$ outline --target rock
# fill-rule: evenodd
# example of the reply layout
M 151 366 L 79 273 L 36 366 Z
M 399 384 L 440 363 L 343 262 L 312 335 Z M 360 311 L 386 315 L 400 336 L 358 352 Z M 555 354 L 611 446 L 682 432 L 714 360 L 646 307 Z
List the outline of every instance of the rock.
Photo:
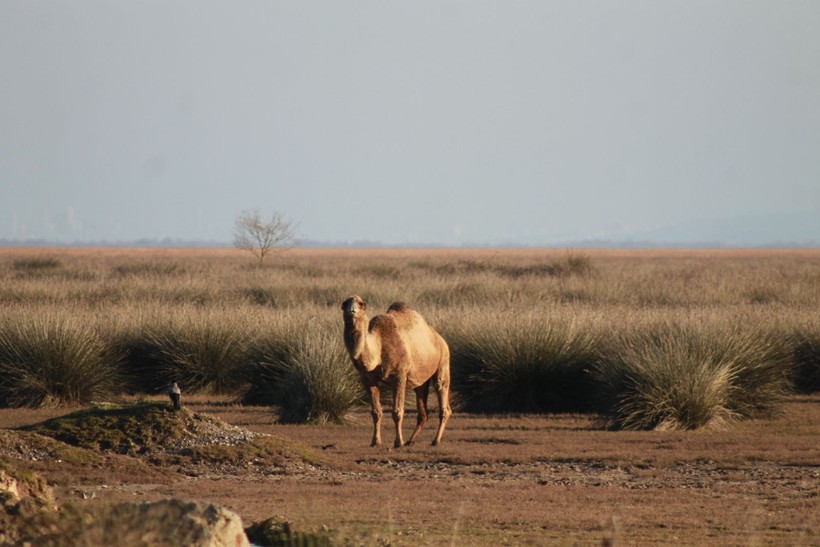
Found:
M 121 504 L 113 507 L 107 515 L 103 514 L 101 519 L 102 531 L 107 535 L 102 544 L 116 544 L 119 538 L 133 537 L 135 543 L 173 546 L 184 545 L 218 547 L 240 547 L 249 545 L 241 518 L 236 514 L 218 505 L 199 502 L 187 502 L 175 499 L 145 504 Z M 125 541 L 120 544 L 133 544 Z
M 46 483 L 44 479 L 35 473 L 20 472 L 0 461 L 0 545 L 18 543 L 18 524 L 24 519 L 36 514 L 41 511 L 52 511 L 56 509 L 52 490 Z
M 2 510 L 19 513 L 24 509 L 36 510 L 44 509 L 55 510 L 53 491 L 42 477 L 35 473 L 18 471 L 0 461 L 0 506 Z
M 4 471 L 0 469 L 0 501 L 3 507 L 9 506 L 13 504 L 16 505 L 19 501 L 20 498 L 18 484 L 17 480 L 9 475 Z
M 76 547 L 94 545 L 154 546 L 245 547 L 250 545 L 244 531 L 241 518 L 233 512 L 214 504 L 171 499 L 150 503 L 125 503 L 93 508 L 79 505 L 67 504 L 60 513 L 41 514 L 24 525 L 20 532 L 20 541 L 40 546 L 57 546 Z

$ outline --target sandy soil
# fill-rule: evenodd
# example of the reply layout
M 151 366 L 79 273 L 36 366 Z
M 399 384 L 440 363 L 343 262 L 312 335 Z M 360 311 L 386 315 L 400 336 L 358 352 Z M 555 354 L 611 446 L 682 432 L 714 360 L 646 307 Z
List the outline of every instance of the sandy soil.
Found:
M 358 413 L 350 426 L 309 426 L 277 425 L 271 408 L 235 406 L 225 401 L 201 399 L 190 403 L 189 409 L 214 415 L 231 424 L 288 439 L 311 454 L 307 460 L 276 467 L 250 460 L 231 468 L 202 462 L 195 466 L 109 455 L 102 462 L 70 463 L 35 454 L 1 456 L 17 466 L 42 473 L 55 488 L 57 501 L 96 504 L 111 501 L 151 501 L 172 496 L 220 503 L 240 514 L 247 523 L 279 515 L 301 530 L 329 530 L 339 543 L 372 545 L 467 544 L 598 545 L 613 539 L 620 545 L 820 545 L 820 396 L 791 398 L 781 418 L 741 423 L 726 431 L 696 432 L 626 432 L 605 430 L 594 415 L 496 416 L 454 415 L 441 447 L 430 447 L 436 419 L 432 419 L 419 444 L 398 450 L 369 448 L 370 427 L 368 414 Z M 0 410 L 0 428 L 9 429 L 38 422 L 71 410 L 4 410 Z M 387 424 L 384 440 L 392 441 L 391 424 Z M 406 422 L 408 429 L 414 420 L 411 412 Z

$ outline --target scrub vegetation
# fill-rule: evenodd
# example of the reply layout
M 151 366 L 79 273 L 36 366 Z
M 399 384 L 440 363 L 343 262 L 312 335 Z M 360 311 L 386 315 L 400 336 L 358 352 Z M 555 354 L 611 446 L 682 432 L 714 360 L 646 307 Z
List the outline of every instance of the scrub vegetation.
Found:
M 790 391 L 809 393 L 817 389 L 820 330 L 820 253 L 813 251 L 632 252 L 508 250 L 349 251 L 294 250 L 261 267 L 234 250 L 5 250 L 0 255 L 0 301 L 5 313 L 0 325 L 0 405 L 33 406 L 85 403 L 122 394 L 157 394 L 175 380 L 187 394 L 227 394 L 246 404 L 276 405 L 284 422 L 339 422 L 362 402 L 360 386 L 342 346 L 340 302 L 349 294 L 361 294 L 375 315 L 399 299 L 422 312 L 447 340 L 452 352 L 454 391 L 462 411 L 489 413 L 524 412 L 603 412 L 612 426 L 630 429 L 728 427 L 737 420 L 772 415 Z

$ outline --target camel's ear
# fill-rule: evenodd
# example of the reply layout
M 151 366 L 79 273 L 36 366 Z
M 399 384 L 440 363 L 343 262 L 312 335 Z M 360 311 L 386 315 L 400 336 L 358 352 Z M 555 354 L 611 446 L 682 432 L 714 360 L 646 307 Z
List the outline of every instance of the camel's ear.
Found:
M 362 300 L 361 303 L 361 309 L 364 311 L 368 310 L 367 309 L 367 304 L 366 302 Z

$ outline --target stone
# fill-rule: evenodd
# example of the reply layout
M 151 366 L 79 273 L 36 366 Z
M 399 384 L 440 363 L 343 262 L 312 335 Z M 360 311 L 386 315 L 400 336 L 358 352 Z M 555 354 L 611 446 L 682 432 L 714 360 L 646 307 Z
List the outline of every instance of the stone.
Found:
M 122 503 L 93 508 L 76 504 L 67 504 L 59 513 L 41 514 L 20 531 L 20 539 L 33 545 L 44 546 L 76 547 L 98 545 L 109 545 L 167 547 L 182 545 L 196 547 L 250 547 L 241 518 L 235 513 L 216 504 L 169 499 L 151 503 Z
M 127 503 L 116 505 L 98 517 L 100 526 L 99 532 L 105 536 L 101 544 L 108 544 L 172 546 L 185 545 L 207 547 L 242 547 L 249 546 L 241 518 L 235 513 L 215 504 L 200 502 L 189 502 L 176 499 L 171 499 L 152 503 L 134 504 Z

